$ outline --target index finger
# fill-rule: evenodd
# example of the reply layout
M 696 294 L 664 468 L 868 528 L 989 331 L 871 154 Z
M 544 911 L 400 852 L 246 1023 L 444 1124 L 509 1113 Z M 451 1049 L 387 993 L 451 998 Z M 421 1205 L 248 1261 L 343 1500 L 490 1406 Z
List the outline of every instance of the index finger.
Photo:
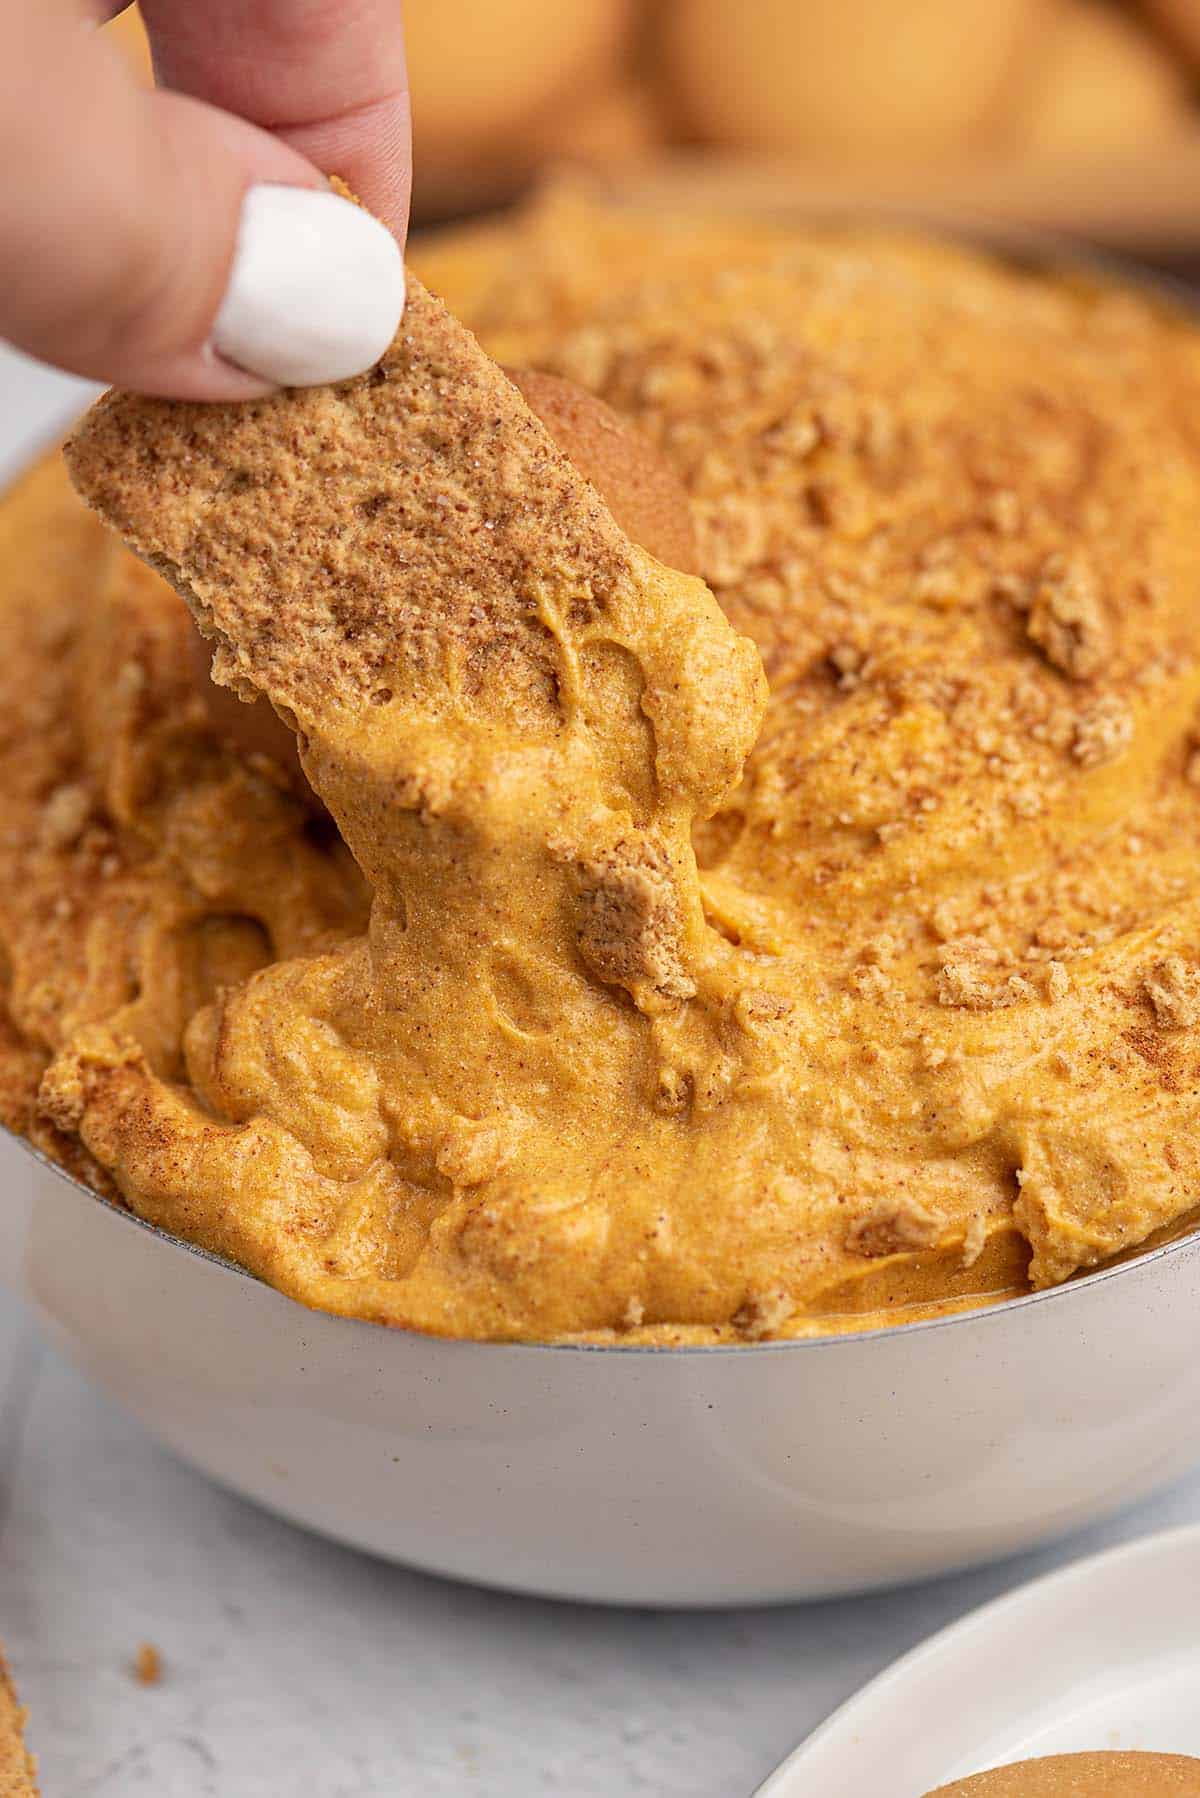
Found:
M 159 80 L 165 86 L 206 101 L 272 131 L 322 170 L 340 175 L 363 201 L 403 242 L 407 226 L 411 177 L 411 129 L 400 0 L 225 0 L 141 0 Z

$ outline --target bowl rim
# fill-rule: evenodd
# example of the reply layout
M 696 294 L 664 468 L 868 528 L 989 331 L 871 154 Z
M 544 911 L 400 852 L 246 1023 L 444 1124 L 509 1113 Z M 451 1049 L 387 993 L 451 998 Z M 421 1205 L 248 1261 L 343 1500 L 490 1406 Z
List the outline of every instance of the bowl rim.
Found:
M 1095 1286 L 1189 1250 L 1200 1252 L 1200 1224 L 1146 1252 L 1131 1251 L 1121 1258 L 1043 1289 L 960 1308 L 937 1316 L 805 1337 L 744 1343 L 679 1344 L 525 1340 L 444 1336 L 322 1310 L 293 1298 L 234 1260 L 170 1232 L 96 1190 L 16 1130 L 0 1122 L 0 1141 L 7 1137 L 47 1171 L 120 1220 L 227 1273 L 252 1283 L 280 1300 L 337 1323 L 439 1343 L 458 1350 L 497 1350 L 602 1356 L 698 1357 L 759 1355 L 834 1349 L 843 1344 L 880 1345 L 898 1336 L 936 1331 L 968 1323 L 984 1324 Z M 982 214 L 969 219 L 903 206 L 865 207 L 819 215 L 766 213 L 763 219 L 798 226 L 804 218 L 817 230 L 852 226 L 897 231 L 921 231 L 949 244 L 979 250 L 1011 264 L 1017 273 L 1064 271 L 1144 293 L 1200 323 L 1200 293 L 1185 281 L 1137 259 L 1054 232 L 1023 227 Z M 43 431 L 15 472 L 15 480 L 63 433 L 51 427 Z
M 945 1329 L 969 1322 L 984 1324 L 1056 1299 L 1060 1300 L 1189 1250 L 1200 1254 L 1200 1225 L 1145 1252 L 1132 1251 L 1125 1257 L 1046 1288 L 995 1301 L 969 1305 L 939 1316 L 902 1321 L 869 1329 L 850 1329 L 821 1335 L 744 1343 L 686 1343 L 682 1344 L 528 1340 L 446 1336 L 323 1310 L 296 1299 L 230 1258 L 178 1236 L 95 1189 L 18 1132 L 0 1122 L 0 1142 L 7 1138 L 44 1169 L 122 1223 L 139 1228 L 170 1248 L 182 1250 L 224 1272 L 257 1286 L 279 1301 L 338 1324 L 441 1344 L 458 1351 L 477 1350 L 567 1353 L 600 1356 L 739 1356 L 834 1349 L 840 1345 L 879 1345 L 894 1338 Z

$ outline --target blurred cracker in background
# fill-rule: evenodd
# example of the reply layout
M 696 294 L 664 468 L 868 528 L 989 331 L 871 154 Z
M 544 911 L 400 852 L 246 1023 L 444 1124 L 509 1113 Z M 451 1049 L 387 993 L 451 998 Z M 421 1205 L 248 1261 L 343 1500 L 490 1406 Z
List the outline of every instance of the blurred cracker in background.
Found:
M 659 66 L 685 135 L 696 141 L 743 147 L 795 150 L 834 161 L 867 156 L 901 146 L 915 157 L 981 139 L 1022 54 L 1032 56 L 1046 0 L 833 0 L 754 0 L 741 6 L 726 0 L 664 0 L 659 27 Z
M 527 182 L 572 123 L 611 100 L 629 56 L 635 13 L 633 0 L 444 0 L 407 0 L 404 13 L 414 118 L 414 164 L 420 179 L 415 199 L 418 215 L 447 214 L 510 198 Z
M 1162 142 L 1188 129 L 1189 71 L 1133 17 L 1094 0 L 1058 0 L 1049 10 L 1038 35 L 1036 55 L 1025 58 L 997 125 L 1004 141 L 1020 152 L 1051 155 L 1110 150 Z
M 991 218 L 1078 233 L 1112 244 L 1200 252 L 1200 0 L 570 0 L 406 0 L 404 10 L 414 102 L 415 162 L 414 219 L 418 225 L 508 203 L 548 170 L 566 164 L 604 173 L 610 193 L 655 204 L 710 202 L 752 210 L 930 210 L 947 219 Z M 135 10 L 106 26 L 147 79 L 150 61 Z
M 1160 28 L 1169 42 L 1186 61 L 1194 75 L 1200 74 L 1200 0 L 1142 0 L 1143 8 L 1148 19 Z

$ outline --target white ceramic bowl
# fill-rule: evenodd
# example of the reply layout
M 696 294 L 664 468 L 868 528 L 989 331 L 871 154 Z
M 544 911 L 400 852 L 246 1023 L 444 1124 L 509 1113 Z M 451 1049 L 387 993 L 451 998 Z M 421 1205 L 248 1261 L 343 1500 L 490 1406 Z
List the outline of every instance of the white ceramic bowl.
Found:
M 0 1133 L 0 1269 L 71 1359 L 181 1456 L 240 1493 L 343 1542 L 442 1573 L 531 1592 L 588 1600 L 665 1605 L 725 1604 L 821 1597 L 912 1580 L 1023 1549 L 1142 1496 L 1200 1457 L 1200 1237 L 1193 1236 L 1062 1288 L 952 1319 L 830 1339 L 726 1349 L 640 1349 L 494 1345 L 440 1340 L 314 1314 L 225 1263 L 163 1234 L 89 1192 L 16 1139 Z
M 1052 1291 L 943 1321 L 808 1342 L 735 1348 L 665 1350 L 454 1343 L 331 1318 L 286 1300 L 237 1268 L 164 1234 L 94 1195 L 0 1129 L 0 1271 L 73 1360 L 184 1459 L 273 1510 L 340 1540 L 426 1569 L 508 1588 L 585 1600 L 663 1605 L 715 1605 L 823 1597 L 902 1583 L 1018 1551 L 1087 1523 L 1153 1490 L 1200 1458 L 1200 1234 Z M 89 390 L 9 358 L 0 371 L 22 376 L 5 414 L 24 422 L 5 473 L 83 404 Z M 1038 265 L 1082 260 L 1049 240 L 985 228 L 967 234 Z M 1113 260 L 1084 261 L 1194 306 L 1194 297 Z

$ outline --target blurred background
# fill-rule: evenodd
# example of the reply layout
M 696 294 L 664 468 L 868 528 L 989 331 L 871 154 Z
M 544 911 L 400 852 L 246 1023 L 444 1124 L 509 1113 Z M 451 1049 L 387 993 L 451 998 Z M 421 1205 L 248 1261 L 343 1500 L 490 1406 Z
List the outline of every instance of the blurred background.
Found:
M 620 195 L 685 205 L 725 203 L 768 209 L 909 208 L 951 218 L 983 216 L 1067 232 L 1167 256 L 1200 257 L 1200 0 L 404 0 L 416 137 L 414 219 L 429 224 L 512 202 L 551 168 L 571 165 Z M 146 44 L 135 10 L 108 27 L 148 77 Z

